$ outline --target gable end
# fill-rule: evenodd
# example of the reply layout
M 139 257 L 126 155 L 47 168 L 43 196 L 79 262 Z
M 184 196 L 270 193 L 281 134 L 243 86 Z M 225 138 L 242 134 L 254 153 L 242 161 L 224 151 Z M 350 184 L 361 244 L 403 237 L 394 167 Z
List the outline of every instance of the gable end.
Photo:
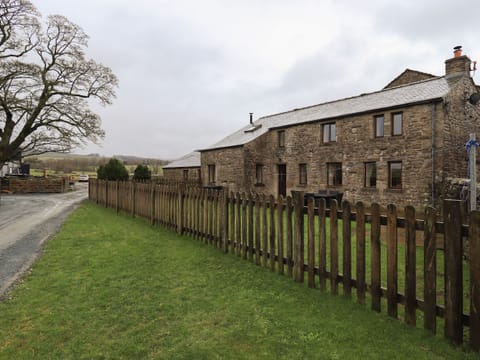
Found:
M 434 75 L 410 69 L 407 69 L 404 71 L 383 88 L 386 89 L 412 83 L 420 81 L 429 79 L 436 78 Z

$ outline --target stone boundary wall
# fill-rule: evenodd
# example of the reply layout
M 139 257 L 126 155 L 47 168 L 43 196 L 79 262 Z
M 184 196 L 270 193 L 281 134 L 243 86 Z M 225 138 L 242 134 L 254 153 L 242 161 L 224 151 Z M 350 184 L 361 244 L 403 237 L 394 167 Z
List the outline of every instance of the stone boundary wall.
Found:
M 441 199 L 451 199 L 469 201 L 469 184 L 470 180 L 462 178 L 446 178 L 442 183 L 438 185 L 441 190 Z M 480 183 L 477 183 L 477 208 L 480 207 Z
M 67 191 L 69 188 L 69 182 L 67 178 L 41 178 L 29 177 L 27 178 L 7 178 L 6 182 L 2 181 L 2 191 L 7 191 L 13 193 L 61 193 Z

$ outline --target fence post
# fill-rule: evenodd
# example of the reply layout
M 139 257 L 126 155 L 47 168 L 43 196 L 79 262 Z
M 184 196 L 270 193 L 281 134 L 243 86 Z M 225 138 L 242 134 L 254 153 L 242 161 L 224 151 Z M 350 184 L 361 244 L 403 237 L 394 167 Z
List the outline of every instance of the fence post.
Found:
M 424 292 L 424 328 L 436 333 L 436 231 L 435 227 L 436 219 L 436 210 L 432 207 L 427 207 L 425 210 L 424 244 L 424 279 L 425 283 Z
M 284 208 L 284 204 L 282 195 L 280 195 L 277 200 L 278 234 L 277 236 L 278 240 L 277 250 L 278 252 L 278 272 L 283 275 L 284 272 L 284 220 L 283 222 L 284 217 L 283 208 Z
M 351 206 L 349 202 L 343 200 L 342 205 L 342 217 L 343 250 L 343 283 L 344 295 L 347 297 L 351 297 L 351 282 L 352 272 L 351 270 L 352 258 L 351 251 L 352 253 L 351 244 L 351 225 L 350 221 L 351 215 Z
M 108 190 L 109 180 L 106 180 L 105 183 L 105 207 L 108 208 Z
M 220 231 L 222 251 L 227 254 L 228 244 L 228 215 L 227 190 L 223 190 L 222 192 L 221 201 L 221 227 Z
M 445 337 L 453 341 L 458 344 L 462 344 L 463 336 L 462 318 L 463 308 L 462 261 L 463 255 L 461 230 L 462 224 L 462 215 L 461 208 L 463 202 L 458 200 L 444 200 L 444 207 L 445 237 Z
M 219 228 L 220 228 L 221 224 L 221 210 L 222 212 L 220 201 L 221 203 L 221 194 L 220 190 L 216 191 L 215 192 L 214 200 L 213 219 L 213 235 L 214 247 L 222 249 L 221 248 L 221 232 Z
M 332 200 L 330 204 L 330 264 L 330 269 L 331 273 L 330 276 L 331 290 L 332 294 L 337 295 L 338 293 L 338 264 L 339 260 L 338 247 L 338 216 L 337 212 L 338 208 L 338 204 L 336 200 Z
M 293 208 L 292 203 L 292 199 L 289 195 L 286 200 L 286 216 L 287 220 L 286 229 L 286 243 L 287 265 L 287 275 L 292 278 L 293 275 L 293 242 L 292 219 L 292 212 Z
M 307 202 L 308 208 L 307 226 L 308 228 L 307 249 L 308 271 L 307 269 L 308 278 L 307 276 L 308 287 L 313 288 L 315 287 L 315 275 L 314 271 L 315 263 L 315 247 L 314 243 L 315 239 L 314 213 L 314 197 L 309 197 Z
M 96 203 L 98 206 L 99 202 L 99 190 L 100 180 L 97 179 L 95 185 L 96 199 Z
M 209 190 L 205 189 L 203 191 L 202 210 L 202 219 L 203 225 L 202 223 L 203 235 L 203 242 L 207 244 L 208 243 L 209 243 L 209 196 Z
M 178 235 L 183 233 L 184 221 L 184 216 L 183 212 L 184 208 L 184 194 L 183 187 L 179 185 L 178 190 L 178 194 L 177 198 L 178 204 L 177 210 L 178 212 L 177 231 Z
M 155 183 L 152 182 L 151 187 L 151 212 L 150 221 L 151 225 L 154 225 L 155 223 L 155 198 L 156 194 L 155 190 Z
M 397 212 L 396 207 L 392 204 L 387 205 L 387 312 L 389 316 L 396 318 L 398 314 L 397 296 L 398 290 L 398 249 L 397 244 L 398 240 L 397 235 Z
M 371 223 L 371 280 L 372 310 L 379 312 L 381 311 L 381 249 L 380 236 L 381 232 L 380 213 L 380 205 L 374 202 L 371 206 L 371 214 L 372 218 Z
M 261 263 L 261 214 L 260 197 L 257 193 L 255 196 L 255 261 L 256 265 L 260 265 Z
M 304 202 L 304 192 L 295 192 L 293 200 L 294 206 L 294 270 L 293 268 L 295 282 L 304 283 L 304 216 L 303 212 Z
M 236 233 L 235 240 L 235 251 L 236 253 L 240 258 L 241 254 L 241 228 L 242 224 L 241 213 L 241 196 L 239 192 L 237 192 L 236 195 L 236 210 L 235 214 L 236 216 L 235 235 Z
M 318 219 L 319 245 L 318 249 L 319 263 L 319 287 L 321 291 L 326 291 L 326 282 L 327 278 L 326 265 L 327 259 L 326 252 L 327 254 L 326 237 L 326 216 L 325 212 L 326 204 L 325 199 L 321 198 L 318 205 Z
M 248 233 L 247 230 L 248 226 L 247 213 L 247 205 L 248 201 L 247 198 L 247 194 L 244 192 L 242 192 L 242 216 L 241 214 L 242 220 L 242 257 L 245 261 L 247 258 L 247 244 L 248 242 L 247 237 Z
M 366 285 L 365 276 L 366 270 L 365 263 L 365 240 L 366 236 L 365 225 L 365 208 L 363 202 L 357 202 L 356 207 L 356 269 L 357 291 L 357 299 L 358 303 L 363 304 L 365 303 L 365 297 Z
M 230 192 L 229 207 L 229 221 L 230 219 L 229 226 L 229 243 L 227 251 L 234 253 L 235 253 L 234 243 L 235 239 L 235 196 L 233 191 Z
M 307 283 L 309 288 L 315 288 L 315 208 L 314 210 L 315 201 L 313 197 L 309 196 L 307 202 L 308 215 L 307 218 L 307 273 Z
M 275 255 L 276 251 L 275 224 L 275 201 L 273 195 L 270 195 L 268 200 L 269 202 L 269 206 L 270 214 L 269 218 L 270 222 L 269 237 L 269 253 L 270 267 L 271 271 L 275 271 Z
M 248 227 L 248 259 L 253 262 L 254 256 L 254 227 L 253 229 L 254 222 L 254 216 L 253 212 L 254 205 L 253 194 L 249 191 L 248 198 L 248 221 L 247 219 Z
M 115 210 L 118 215 L 119 211 L 119 180 L 116 180 L 116 186 L 115 203 Z
M 93 183 L 92 179 L 89 178 L 88 183 L 88 196 L 89 200 L 92 200 L 92 183 Z M 0 183 L 0 188 L 1 186 L 1 181 Z
M 471 301 L 470 306 L 470 339 L 471 345 L 476 351 L 480 351 L 480 211 L 472 211 L 470 218 L 470 231 L 469 235 L 470 251 L 470 297 Z
M 135 193 L 136 195 L 135 186 L 135 181 L 131 181 L 131 213 L 132 217 L 135 217 Z
M 406 274 L 405 283 L 405 322 L 409 325 L 416 325 L 416 241 L 415 218 L 415 209 L 411 206 L 405 207 L 406 229 L 406 249 L 405 254 L 406 258 L 405 263 L 406 268 L 405 269 Z
M 262 266 L 267 267 L 268 243 L 268 216 L 267 211 L 268 213 L 267 199 L 266 197 L 263 193 L 261 197 L 262 205 Z

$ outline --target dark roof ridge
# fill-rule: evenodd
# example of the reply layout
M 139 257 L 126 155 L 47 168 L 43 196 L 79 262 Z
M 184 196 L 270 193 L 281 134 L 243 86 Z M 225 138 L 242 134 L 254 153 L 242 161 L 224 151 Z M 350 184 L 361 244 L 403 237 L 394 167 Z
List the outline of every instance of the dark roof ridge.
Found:
M 280 115 L 285 114 L 291 113 L 297 111 L 309 109 L 315 107 L 322 105 L 331 104 L 361 97 L 395 90 L 400 88 L 412 86 L 421 83 L 438 80 L 446 76 L 437 76 L 435 77 L 418 81 L 393 87 L 383 89 L 367 93 L 363 93 L 359 95 L 347 97 L 330 101 L 325 102 L 294 109 L 281 112 L 264 116 L 259 118 L 258 120 L 269 118 Z

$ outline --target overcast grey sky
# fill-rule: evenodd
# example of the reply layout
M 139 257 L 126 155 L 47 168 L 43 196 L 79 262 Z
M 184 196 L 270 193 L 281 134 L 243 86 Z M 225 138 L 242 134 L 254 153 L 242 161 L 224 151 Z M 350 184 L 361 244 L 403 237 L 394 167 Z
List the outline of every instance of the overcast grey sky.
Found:
M 207 147 L 247 124 L 250 112 L 254 112 L 254 118 L 283 111 L 378 90 L 407 68 L 439 75 L 444 75 L 444 60 L 452 56 L 452 47 L 463 44 L 464 53 L 474 60 L 480 60 L 480 2 L 476 0 L 382 0 L 315 0 L 100 0 L 32 0 L 43 16 L 60 13 L 81 26 L 90 37 L 88 56 L 112 68 L 121 83 L 114 104 L 108 108 L 94 107 L 101 116 L 106 136 L 100 147 L 89 145 L 78 153 L 122 154 L 169 159 L 175 159 L 193 150 Z M 473 78 L 479 83 L 479 74 Z

